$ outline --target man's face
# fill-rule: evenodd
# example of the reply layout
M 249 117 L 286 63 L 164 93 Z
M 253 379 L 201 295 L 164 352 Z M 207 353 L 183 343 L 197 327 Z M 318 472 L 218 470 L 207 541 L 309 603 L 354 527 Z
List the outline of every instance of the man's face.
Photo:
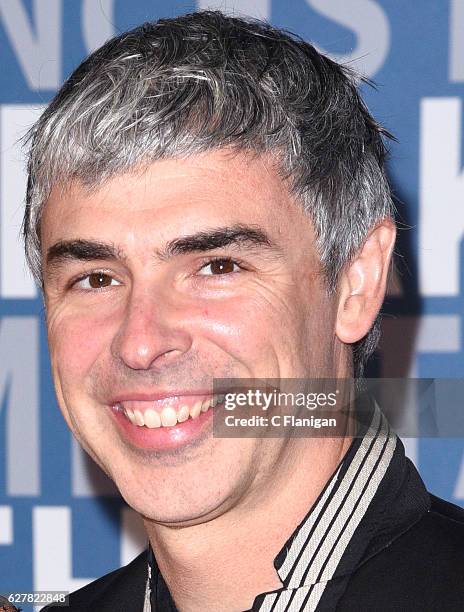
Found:
M 47 324 L 52 367 L 59 405 L 71 430 L 86 449 L 115 482 L 127 502 L 143 515 L 161 522 L 184 524 L 209 519 L 270 484 L 283 466 L 282 453 L 291 453 L 291 439 L 224 439 L 212 437 L 213 408 L 195 415 L 211 396 L 213 378 L 291 378 L 334 375 L 335 347 L 334 325 L 336 305 L 325 293 L 310 221 L 291 198 L 285 185 L 267 159 L 216 151 L 182 160 L 158 160 L 142 172 L 119 175 L 92 192 L 77 182 L 68 189 L 55 188 L 45 206 L 41 227 Z M 193 415 L 173 426 L 170 419 L 184 419 L 187 408 Z M 161 420 L 167 425 L 151 428 L 140 424 L 156 425 Z

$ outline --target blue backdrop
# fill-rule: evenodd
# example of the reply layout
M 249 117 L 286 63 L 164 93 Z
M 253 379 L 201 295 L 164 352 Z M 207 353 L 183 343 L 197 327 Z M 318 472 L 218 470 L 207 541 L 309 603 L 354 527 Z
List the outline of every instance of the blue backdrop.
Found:
M 464 311 L 464 172 L 462 168 L 464 73 L 464 0 L 254 0 L 179 2 L 143 0 L 0 0 L 0 434 L 0 592 L 59 589 L 72 590 L 130 560 L 144 543 L 139 521 L 120 501 L 108 480 L 90 464 L 73 442 L 56 405 L 51 381 L 40 295 L 25 271 L 19 236 L 25 185 L 24 161 L 17 141 L 73 68 L 90 52 L 111 35 L 144 21 L 201 8 L 222 8 L 260 17 L 297 32 L 340 61 L 349 63 L 376 81 L 379 89 L 364 88 L 365 98 L 372 112 L 400 141 L 391 147 L 390 177 L 398 204 L 400 227 L 397 270 L 385 306 L 382 347 L 369 372 L 373 375 L 463 378 L 464 362 L 462 315 Z M 408 455 L 413 459 L 430 490 L 458 504 L 464 504 L 464 440 L 459 438 L 437 439 L 406 439 Z

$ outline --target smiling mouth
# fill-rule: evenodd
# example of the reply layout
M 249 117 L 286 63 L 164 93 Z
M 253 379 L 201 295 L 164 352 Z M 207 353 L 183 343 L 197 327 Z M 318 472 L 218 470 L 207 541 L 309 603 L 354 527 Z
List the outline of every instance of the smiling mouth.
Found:
M 190 419 L 197 419 L 201 414 L 206 412 L 224 400 L 225 395 L 215 394 L 207 397 L 200 398 L 193 396 L 181 398 L 175 397 L 168 398 L 164 400 L 152 401 L 128 400 L 120 401 L 112 406 L 113 410 L 122 414 L 135 426 L 140 427 L 144 427 L 150 429 L 171 427 L 182 423 Z

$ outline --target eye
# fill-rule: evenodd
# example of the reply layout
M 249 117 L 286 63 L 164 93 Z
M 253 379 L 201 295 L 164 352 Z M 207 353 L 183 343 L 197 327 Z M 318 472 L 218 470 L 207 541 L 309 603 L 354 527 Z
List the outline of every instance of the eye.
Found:
M 237 262 L 229 258 L 216 258 L 209 261 L 200 269 L 199 274 L 204 275 L 212 276 L 213 275 L 223 275 L 238 272 L 242 269 Z
M 74 282 L 73 285 L 86 290 L 96 290 L 105 288 L 113 285 L 120 285 L 121 283 L 115 279 L 110 275 L 104 272 L 96 271 L 81 277 Z

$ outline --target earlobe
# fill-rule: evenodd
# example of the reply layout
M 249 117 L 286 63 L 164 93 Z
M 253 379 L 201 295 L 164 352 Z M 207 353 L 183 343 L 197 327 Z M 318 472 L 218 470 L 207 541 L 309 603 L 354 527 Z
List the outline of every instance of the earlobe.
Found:
M 384 298 L 396 234 L 395 225 L 392 219 L 387 218 L 373 228 L 357 254 L 347 265 L 340 278 L 339 285 L 339 300 L 336 325 L 336 335 L 344 343 L 353 343 L 364 337 L 372 326 L 381 307 Z

